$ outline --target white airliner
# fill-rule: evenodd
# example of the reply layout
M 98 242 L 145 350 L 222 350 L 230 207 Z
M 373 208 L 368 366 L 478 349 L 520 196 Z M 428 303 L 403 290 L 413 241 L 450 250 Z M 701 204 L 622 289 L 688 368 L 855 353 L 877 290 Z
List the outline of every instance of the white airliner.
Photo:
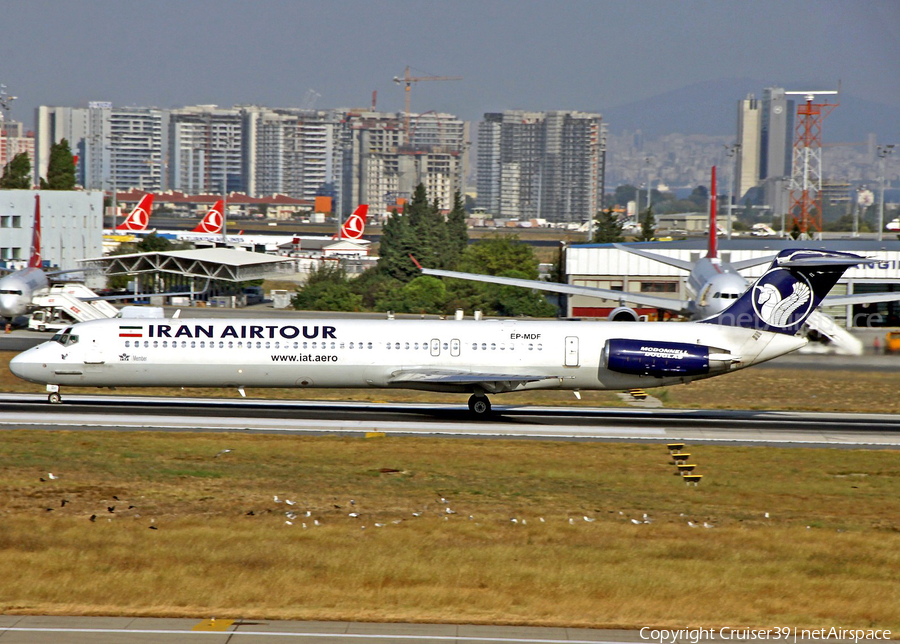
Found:
M 613 244 L 616 249 L 688 271 L 687 285 L 688 299 L 667 298 L 648 294 L 550 282 L 423 268 L 423 274 L 521 287 L 544 291 L 614 300 L 621 304 L 607 316 L 610 321 L 638 321 L 638 313 L 626 303 L 675 312 L 692 320 L 702 320 L 722 312 L 746 291 L 750 283 L 739 271 L 772 261 L 774 255 L 734 262 L 725 262 L 718 256 L 716 214 L 716 172 L 713 166 L 710 196 L 710 216 L 708 254 L 695 262 L 681 260 L 621 244 Z M 900 293 L 894 292 L 828 296 L 822 304 L 828 306 L 873 303 L 900 299 Z M 829 336 L 837 328 L 833 320 L 818 312 L 809 322 L 809 326 Z
M 469 407 L 474 415 L 485 416 L 492 408 L 486 395 L 530 389 L 598 390 L 664 386 L 715 376 L 763 362 L 798 349 L 807 342 L 794 334 L 848 267 L 866 260 L 848 253 L 811 250 L 786 250 L 779 253 L 768 272 L 718 316 L 697 323 L 629 323 L 521 320 L 485 321 L 294 319 L 99 320 L 75 324 L 48 341 L 12 358 L 9 369 L 20 378 L 47 385 L 50 402 L 60 402 L 60 386 L 126 387 L 236 387 L 242 394 L 245 387 L 312 388 L 316 387 L 399 388 L 470 394 Z
M 40 196 L 35 194 L 35 218 L 29 260 L 27 267 L 0 278 L 0 316 L 11 320 L 26 313 L 31 304 L 33 295 L 39 290 L 47 288 L 49 283 L 48 274 L 42 270 L 41 246 L 40 207 Z M 50 274 L 57 274 L 65 272 L 80 272 L 80 269 L 75 271 L 55 271 Z
M 48 272 L 41 269 L 41 238 L 40 195 L 35 195 L 35 215 L 30 258 L 26 268 L 12 273 L 0 279 L 0 316 L 12 320 L 34 308 L 33 303 L 34 296 L 49 287 L 49 277 L 70 273 L 82 273 L 83 269 L 56 270 Z M 127 295 L 95 296 L 84 300 L 118 300 L 134 298 L 133 293 Z M 165 292 L 156 295 L 185 295 L 185 292 Z

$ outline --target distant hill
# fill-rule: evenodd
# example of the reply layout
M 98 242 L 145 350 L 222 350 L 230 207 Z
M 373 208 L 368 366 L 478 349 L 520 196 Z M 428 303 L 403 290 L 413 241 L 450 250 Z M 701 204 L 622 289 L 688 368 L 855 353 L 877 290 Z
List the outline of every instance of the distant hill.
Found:
M 671 133 L 722 135 L 736 134 L 737 125 L 737 104 L 750 93 L 761 99 L 764 87 L 781 86 L 787 89 L 807 87 L 805 83 L 779 83 L 746 78 L 737 78 L 701 82 L 647 99 L 600 110 L 613 134 L 640 129 L 647 139 Z M 823 141 L 828 142 L 847 142 L 864 141 L 869 132 L 874 132 L 879 142 L 900 142 L 900 108 L 876 103 L 844 92 L 840 97 L 840 105 L 827 117 L 823 129 Z

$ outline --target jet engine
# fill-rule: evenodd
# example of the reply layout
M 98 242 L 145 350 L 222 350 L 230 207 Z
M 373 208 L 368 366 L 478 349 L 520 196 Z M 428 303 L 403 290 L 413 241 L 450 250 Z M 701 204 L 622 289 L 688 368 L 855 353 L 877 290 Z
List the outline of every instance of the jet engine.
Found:
M 640 321 L 640 317 L 634 309 L 624 306 L 620 306 L 611 311 L 607 319 L 608 321 L 623 322 L 635 322 Z
M 704 375 L 714 371 L 721 371 L 729 368 L 731 363 L 737 361 L 737 357 L 724 350 L 702 345 L 672 342 L 661 342 L 649 340 L 619 339 L 611 339 L 606 342 L 603 353 L 605 366 L 610 370 L 621 373 L 659 377 Z

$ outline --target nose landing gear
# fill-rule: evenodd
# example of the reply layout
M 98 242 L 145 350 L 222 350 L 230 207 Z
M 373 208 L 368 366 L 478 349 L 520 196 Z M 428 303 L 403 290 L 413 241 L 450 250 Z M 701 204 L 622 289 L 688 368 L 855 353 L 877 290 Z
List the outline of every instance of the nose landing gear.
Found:
M 48 402 L 52 404 L 57 404 L 61 403 L 61 396 L 59 392 L 59 385 L 47 385 L 46 389 L 48 393 Z
M 474 394 L 469 398 L 468 403 L 469 409 L 472 415 L 478 418 L 485 418 L 489 416 L 491 412 L 491 405 L 489 400 L 485 394 Z

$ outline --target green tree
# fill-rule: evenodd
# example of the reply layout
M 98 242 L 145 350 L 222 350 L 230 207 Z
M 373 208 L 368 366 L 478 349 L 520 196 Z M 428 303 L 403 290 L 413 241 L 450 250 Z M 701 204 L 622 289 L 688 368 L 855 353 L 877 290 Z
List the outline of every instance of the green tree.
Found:
M 507 270 L 517 270 L 525 274 L 525 279 L 537 279 L 539 261 L 535 256 L 531 246 L 523 242 L 515 235 L 508 235 L 484 238 L 466 248 L 462 256 L 459 266 L 459 271 L 494 275 L 498 275 Z
M 410 253 L 418 259 L 420 252 L 416 244 L 416 240 L 406 213 L 400 215 L 395 209 L 383 227 L 379 247 L 378 271 L 383 275 L 405 283 L 409 281 L 419 274 L 419 271 L 410 258 Z
M 525 288 L 501 285 L 487 285 L 492 296 L 491 307 L 496 314 L 506 316 L 517 317 L 521 316 L 534 317 L 554 317 L 557 312 L 556 307 L 549 303 L 546 298 L 541 292 Z M 509 270 L 503 272 L 501 276 L 523 279 L 527 279 L 521 271 Z
M 41 189 L 50 190 L 73 190 L 75 186 L 75 165 L 73 156 L 67 139 L 63 138 L 60 142 L 51 146 L 46 180 L 41 179 Z
M 377 305 L 380 310 L 391 310 L 404 313 L 444 313 L 447 301 L 447 289 L 441 280 L 432 276 L 420 275 L 399 289 L 392 292 Z
M 29 189 L 32 187 L 31 166 L 30 160 L 27 154 L 23 152 L 15 155 L 11 161 L 6 166 L 0 179 L 0 189 Z
M 362 297 L 354 292 L 351 288 L 345 273 L 340 266 L 328 265 L 323 265 L 313 272 L 305 285 L 298 289 L 297 293 L 292 299 L 292 305 L 299 310 L 352 311 L 360 310 L 362 306 Z
M 646 210 L 641 218 L 641 231 L 635 239 L 637 241 L 653 241 L 656 232 L 655 227 L 655 220 L 652 206 Z
M 595 243 L 619 243 L 624 241 L 623 230 L 623 224 L 619 222 L 616 215 L 611 208 L 604 212 L 602 211 L 597 215 L 596 220 L 597 224 L 592 241 Z
M 469 239 L 465 208 L 459 189 L 454 194 L 454 200 L 453 207 L 447 217 L 447 242 L 444 265 L 451 269 L 456 267 L 462 254 L 468 246 Z

